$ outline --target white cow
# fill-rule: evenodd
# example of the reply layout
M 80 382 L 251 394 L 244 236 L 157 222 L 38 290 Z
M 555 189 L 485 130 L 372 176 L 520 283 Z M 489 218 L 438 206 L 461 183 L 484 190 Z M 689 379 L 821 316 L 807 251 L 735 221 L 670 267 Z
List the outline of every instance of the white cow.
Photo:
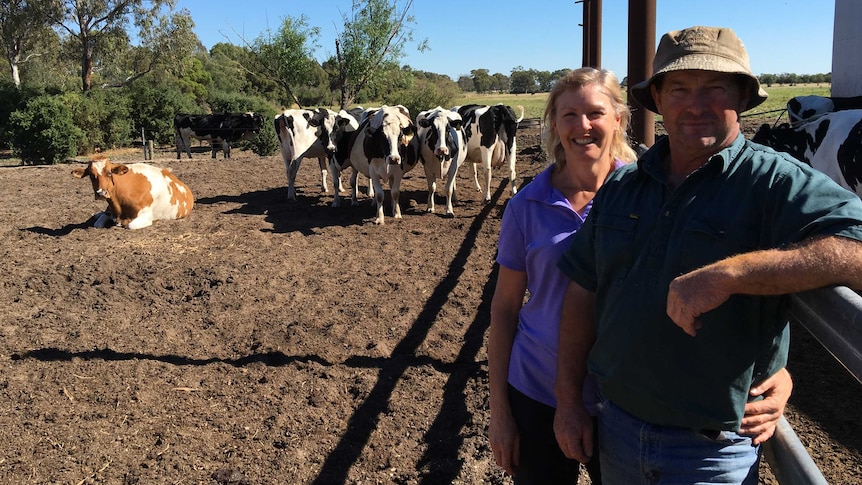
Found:
M 343 110 L 336 113 L 322 107 L 316 110 L 298 109 L 286 110 L 275 117 L 274 123 L 279 142 L 288 180 L 288 200 L 296 200 L 295 180 L 303 158 L 318 158 L 323 193 L 328 192 L 327 179 L 327 170 L 330 158 L 336 151 L 339 140 L 346 133 L 359 128 L 356 119 Z M 340 178 L 333 181 L 333 189 L 336 193 L 344 190 Z
M 490 192 L 491 172 L 492 168 L 498 168 L 505 163 L 507 168 L 513 196 L 517 191 L 515 163 L 516 159 L 516 132 L 518 123 L 524 118 L 524 108 L 519 106 L 521 114 L 517 119 L 511 107 L 501 104 L 492 106 L 478 105 L 474 104 L 451 108 L 462 116 L 465 127 L 465 131 L 467 138 L 467 161 L 472 162 L 474 179 L 478 192 L 483 190 L 479 183 L 477 165 L 481 163 L 485 170 L 485 190 L 484 199 L 486 203 L 491 201 Z
M 350 163 L 355 170 L 369 178 L 376 204 L 377 212 L 374 224 L 384 224 L 384 197 L 383 182 L 389 183 L 391 192 L 393 217 L 398 219 L 402 218 L 399 202 L 401 177 L 415 166 L 418 160 L 418 147 L 414 136 L 416 130 L 407 108 L 401 105 L 393 106 L 384 105 L 366 117 L 352 141 L 349 153 Z M 356 205 L 357 189 L 355 182 L 352 189 L 352 201 Z
M 433 213 L 435 209 L 436 180 L 440 179 L 445 182 L 446 216 L 454 216 L 453 201 L 458 168 L 466 158 L 466 136 L 463 129 L 463 122 L 461 117 L 458 113 L 438 107 L 433 109 L 421 112 L 416 119 L 420 158 L 423 164 L 428 188 L 428 202 L 427 211 Z

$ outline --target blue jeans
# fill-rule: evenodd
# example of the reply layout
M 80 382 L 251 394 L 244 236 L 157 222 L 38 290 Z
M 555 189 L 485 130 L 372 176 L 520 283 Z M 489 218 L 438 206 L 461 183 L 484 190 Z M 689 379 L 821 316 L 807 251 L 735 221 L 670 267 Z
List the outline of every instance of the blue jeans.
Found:
M 753 446 L 750 438 L 730 431 L 700 432 L 689 429 L 654 425 L 640 420 L 606 400 L 600 406 L 598 430 L 603 485 L 673 485 L 722 484 L 757 485 L 760 454 L 760 446 Z

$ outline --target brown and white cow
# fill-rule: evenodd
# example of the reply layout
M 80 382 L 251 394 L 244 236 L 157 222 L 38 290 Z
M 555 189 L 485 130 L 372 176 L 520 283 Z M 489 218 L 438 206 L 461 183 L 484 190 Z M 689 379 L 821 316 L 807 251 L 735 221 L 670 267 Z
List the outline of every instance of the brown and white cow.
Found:
M 415 136 L 416 128 L 406 107 L 401 105 L 389 106 L 384 105 L 366 117 L 353 138 L 349 152 L 349 160 L 355 171 L 368 177 L 370 181 L 369 193 L 373 189 L 377 210 L 374 224 L 384 224 L 384 197 L 383 182 L 387 182 L 390 187 L 393 217 L 399 220 L 402 216 L 399 203 L 401 182 L 403 175 L 413 168 L 418 161 L 418 144 Z M 354 182 L 352 189 L 352 201 L 356 205 L 357 187 Z
M 274 126 L 277 134 L 288 181 L 288 200 L 296 200 L 295 180 L 303 158 L 318 158 L 323 193 L 328 192 L 327 181 L 327 171 L 329 160 L 338 150 L 339 141 L 348 133 L 356 130 L 359 125 L 356 119 L 344 109 L 336 113 L 325 108 L 318 108 L 317 110 L 299 109 L 286 110 L 275 117 Z M 333 187 L 336 194 L 344 190 L 339 176 L 333 175 Z
M 520 105 L 520 117 L 516 117 L 511 107 L 501 104 L 491 106 L 474 104 L 451 108 L 460 114 L 464 123 L 467 140 L 467 161 L 472 162 L 474 179 L 478 192 L 483 190 L 479 183 L 477 165 L 481 163 L 485 170 L 485 182 L 484 199 L 486 203 L 491 201 L 490 193 L 491 171 L 505 164 L 507 168 L 513 196 L 517 191 L 515 162 L 516 158 L 516 132 L 518 124 L 524 117 L 524 109 Z
M 263 126 L 263 116 L 258 113 L 248 112 L 250 113 L 219 113 L 200 115 L 179 114 L 174 117 L 175 138 L 177 150 L 177 159 L 181 159 L 181 153 L 186 152 L 191 159 L 191 138 L 210 142 L 212 151 L 212 158 L 216 158 L 217 149 L 220 145 L 226 159 L 231 157 L 231 143 L 252 138 L 258 135 Z
M 108 205 L 105 213 L 106 217 L 101 217 L 96 220 L 95 227 L 105 227 L 110 225 L 110 221 L 130 230 L 151 226 L 155 220 L 170 220 L 184 218 L 191 212 L 194 202 L 191 190 L 168 169 L 163 169 L 144 163 L 122 164 L 113 164 L 106 158 L 90 160 L 86 168 L 75 168 L 71 173 L 76 179 L 88 176 L 92 184 L 96 200 L 106 200 Z
M 434 109 L 421 112 L 416 119 L 420 158 L 423 164 L 428 188 L 428 200 L 427 211 L 433 213 L 435 209 L 436 181 L 440 179 L 445 182 L 446 207 L 445 216 L 454 216 L 453 202 L 458 168 L 466 158 L 466 136 L 463 129 L 463 122 L 460 114 L 438 106 Z

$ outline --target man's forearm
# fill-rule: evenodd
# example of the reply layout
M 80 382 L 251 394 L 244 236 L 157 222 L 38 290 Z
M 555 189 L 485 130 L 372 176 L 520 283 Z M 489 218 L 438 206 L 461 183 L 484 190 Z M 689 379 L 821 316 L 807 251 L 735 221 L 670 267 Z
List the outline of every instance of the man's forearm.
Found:
M 560 324 L 557 379 L 555 385 L 555 392 L 558 402 L 558 406 L 569 405 L 582 402 L 582 389 L 587 370 L 586 365 L 587 357 L 595 338 L 594 307 L 594 295 L 572 282 L 567 289 L 564 299 Z
M 844 237 L 834 236 L 807 240 L 790 248 L 759 251 L 738 255 L 711 265 L 726 275 L 727 294 L 773 295 L 793 293 L 833 285 L 844 285 L 856 289 L 862 289 L 862 242 Z

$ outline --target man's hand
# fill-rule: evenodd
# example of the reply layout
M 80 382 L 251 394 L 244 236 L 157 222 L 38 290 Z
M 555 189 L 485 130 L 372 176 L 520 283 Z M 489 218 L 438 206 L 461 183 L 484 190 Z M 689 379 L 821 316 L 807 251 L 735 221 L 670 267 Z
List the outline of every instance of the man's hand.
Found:
M 583 463 L 588 462 L 593 454 L 593 423 L 592 418 L 582 404 L 569 406 L 563 406 L 558 403 L 554 421 L 554 431 L 559 445 L 565 456 Z
M 775 374 L 765 380 L 757 386 L 750 389 L 750 396 L 764 396 L 763 400 L 747 403 L 745 407 L 745 414 L 741 423 L 740 434 L 752 436 L 754 445 L 763 443 L 773 436 L 778 421 L 782 415 L 793 388 L 792 380 L 787 370 L 783 368 Z
M 688 335 L 695 336 L 702 324 L 696 319 L 702 314 L 716 308 L 723 303 L 730 297 L 730 293 L 724 291 L 720 282 L 725 279 L 722 273 L 717 268 L 717 263 L 677 277 L 670 283 L 667 300 L 667 314 L 675 324 L 684 330 Z

